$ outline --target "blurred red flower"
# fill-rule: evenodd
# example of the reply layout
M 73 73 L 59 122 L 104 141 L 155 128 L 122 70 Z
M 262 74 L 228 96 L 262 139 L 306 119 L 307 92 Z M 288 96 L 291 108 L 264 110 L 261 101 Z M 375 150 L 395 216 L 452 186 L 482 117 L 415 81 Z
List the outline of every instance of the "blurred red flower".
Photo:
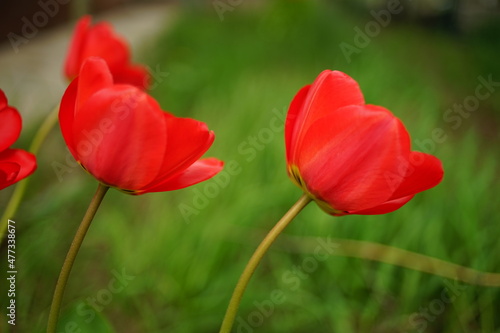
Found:
M 132 85 L 114 84 L 112 76 L 104 60 L 92 56 L 83 64 L 80 74 L 68 87 L 62 99 L 59 115 L 60 124 L 63 136 L 70 151 L 77 161 L 100 182 L 131 194 L 139 194 L 174 190 L 190 186 L 210 178 L 218 173 L 223 168 L 223 162 L 213 158 L 198 160 L 212 144 L 214 135 L 205 124 L 193 119 L 176 117 L 162 110 L 156 101 L 143 91 Z
M 303 87 L 293 99 L 287 115 L 285 133 L 288 173 L 292 180 L 319 204 L 321 208 L 330 214 L 337 216 L 352 214 L 382 214 L 392 212 L 411 200 L 416 193 L 432 188 L 441 181 L 444 173 L 441 162 L 434 156 L 410 150 L 410 137 L 402 122 L 385 108 L 373 105 L 367 105 L 356 81 L 344 73 L 337 71 L 323 71 L 313 84 Z
M 115 34 L 111 25 L 106 22 L 101 22 L 91 26 L 91 16 L 87 16 L 82 17 L 77 23 L 68 52 L 64 68 L 66 77 L 71 80 L 77 76 L 84 61 L 91 56 L 97 56 L 103 58 L 107 63 L 116 83 L 124 83 L 134 85 L 142 89 L 146 89 L 149 85 L 149 75 L 146 68 L 141 65 L 132 65 L 129 48 L 126 41 L 121 37 Z
M 22 120 L 18 111 L 14 108 L 9 106 L 4 92 L 0 89 L 0 190 L 13 184 L 27 177 L 33 173 L 37 166 L 35 156 L 30 153 L 20 149 L 13 149 L 9 148 L 18 138 L 20 134 L 22 125 Z

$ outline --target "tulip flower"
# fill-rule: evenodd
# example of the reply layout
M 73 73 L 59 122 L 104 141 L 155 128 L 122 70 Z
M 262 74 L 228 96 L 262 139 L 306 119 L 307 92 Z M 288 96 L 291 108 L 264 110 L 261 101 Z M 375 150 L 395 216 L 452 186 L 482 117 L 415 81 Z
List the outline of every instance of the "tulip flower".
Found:
M 402 122 L 389 111 L 383 107 L 365 104 L 364 98 L 357 83 L 350 76 L 338 71 L 323 71 L 312 85 L 306 86 L 300 90 L 291 103 L 287 117 L 285 131 L 287 167 L 289 176 L 310 198 L 316 201 L 323 210 L 335 216 L 351 214 L 382 214 L 392 212 L 411 200 L 416 193 L 432 188 L 440 182 L 443 176 L 443 169 L 440 161 L 432 155 L 410 150 L 410 137 Z
M 79 74 L 69 85 L 63 96 L 59 112 L 59 121 L 63 137 L 72 155 L 82 167 L 99 181 L 98 187 L 75 235 L 65 259 L 56 285 L 48 319 L 47 332 L 52 333 L 56 332 L 61 303 L 70 272 L 86 233 L 108 189 L 113 187 L 126 193 L 136 195 L 152 192 L 170 191 L 187 187 L 211 178 L 222 170 L 223 163 L 215 158 L 199 159 L 213 143 L 214 135 L 204 123 L 193 119 L 176 117 L 162 110 L 156 101 L 141 89 L 134 85 L 116 83 L 108 65 L 104 59 L 97 57 L 89 57 L 84 61 Z
M 21 149 L 13 149 L 9 147 L 18 139 L 20 134 L 22 125 L 22 120 L 18 111 L 14 108 L 8 105 L 7 99 L 3 91 L 0 89 L 0 189 L 3 189 L 31 175 L 36 170 L 36 160 L 34 155 Z
M 91 57 L 83 64 L 80 74 L 69 86 L 62 99 L 59 116 L 62 133 L 68 147 L 75 159 L 91 174 L 102 183 L 131 194 L 176 190 L 198 183 L 212 177 L 222 169 L 222 162 L 213 158 L 198 160 L 213 143 L 214 135 L 205 124 L 193 119 L 176 117 L 162 110 L 156 101 L 143 91 L 131 85 L 115 84 L 105 61 L 99 58 Z
M 115 33 L 111 25 L 106 22 L 101 22 L 91 26 L 91 16 L 84 16 L 77 23 L 67 56 L 64 69 L 66 78 L 70 81 L 79 74 L 80 68 L 86 59 L 91 56 L 95 56 L 103 58 L 107 63 L 116 83 L 127 83 L 138 87 L 144 89 L 149 85 L 149 76 L 147 70 L 144 66 L 131 64 L 131 59 L 129 48 L 126 41 Z
M 285 137 L 287 168 L 290 179 L 305 192 L 299 199 L 268 233 L 259 245 L 248 262 L 239 279 L 231 297 L 219 333 L 230 333 L 234 324 L 240 302 L 251 278 L 261 260 L 275 240 L 308 203 L 314 200 L 323 210 L 332 215 L 337 216 L 352 214 L 382 214 L 391 212 L 399 208 L 412 199 L 415 194 L 437 185 L 443 177 L 443 169 L 440 161 L 434 156 L 410 150 L 410 138 L 402 122 L 386 109 L 379 106 L 367 105 L 357 83 L 350 76 L 338 71 L 323 71 L 313 83 L 304 87 L 297 93 L 290 106 L 285 123 Z

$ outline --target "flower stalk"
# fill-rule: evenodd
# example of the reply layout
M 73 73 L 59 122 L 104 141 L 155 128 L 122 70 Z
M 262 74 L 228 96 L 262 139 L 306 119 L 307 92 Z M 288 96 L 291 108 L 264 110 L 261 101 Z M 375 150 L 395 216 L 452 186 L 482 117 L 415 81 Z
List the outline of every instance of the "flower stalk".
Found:
M 298 214 L 312 199 L 304 193 L 301 197 L 279 221 L 266 236 L 257 248 L 246 266 L 234 290 L 221 326 L 220 333 L 230 333 L 243 295 L 250 280 L 258 265 L 267 251 L 281 233 Z
M 79 250 L 91 223 L 103 199 L 109 188 L 109 187 L 99 183 L 97 190 L 87 210 L 77 231 L 66 256 L 56 285 L 50 310 L 47 329 L 47 333 L 54 333 L 56 330 L 59 313 L 64 292 L 70 273 Z

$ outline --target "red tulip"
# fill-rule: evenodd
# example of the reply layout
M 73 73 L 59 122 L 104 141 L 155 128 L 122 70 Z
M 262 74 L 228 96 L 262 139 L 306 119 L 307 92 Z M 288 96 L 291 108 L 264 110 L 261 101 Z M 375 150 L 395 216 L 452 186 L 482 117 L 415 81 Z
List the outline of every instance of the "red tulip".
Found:
M 443 176 L 442 163 L 434 156 L 410 150 L 410 137 L 402 122 L 389 111 L 383 107 L 365 104 L 363 96 L 357 83 L 350 76 L 338 71 L 323 71 L 312 85 L 306 86 L 300 90 L 291 103 L 287 117 L 285 130 L 288 173 L 292 180 L 320 205 L 322 209 L 335 216 L 351 214 L 382 214 L 392 212 L 411 200 L 416 193 L 432 188 L 440 182 Z
M 113 78 L 104 60 L 92 56 L 83 64 L 80 74 L 68 87 L 62 99 L 59 116 L 62 133 L 70 152 L 85 169 L 102 183 L 132 194 L 175 190 L 189 186 L 211 178 L 221 170 L 223 163 L 215 158 L 199 159 L 211 145 L 215 136 L 204 123 L 192 119 L 176 117 L 162 110 L 156 101 L 143 91 L 131 85 L 113 84 Z
M 69 49 L 65 64 L 65 75 L 70 81 L 80 73 L 80 68 L 86 59 L 91 56 L 95 56 L 103 58 L 107 63 L 116 83 L 124 83 L 134 85 L 143 89 L 149 85 L 149 76 L 147 70 L 144 66 L 136 65 L 131 65 L 130 52 L 127 43 L 124 39 L 114 33 L 112 26 L 106 22 L 102 22 L 91 26 L 91 16 L 84 16 L 78 21 Z
M 31 175 L 36 170 L 36 160 L 34 155 L 21 149 L 13 149 L 9 148 L 18 138 L 20 134 L 22 125 L 22 120 L 20 114 L 16 109 L 9 106 L 4 92 L 0 89 L 0 189 L 3 189 Z

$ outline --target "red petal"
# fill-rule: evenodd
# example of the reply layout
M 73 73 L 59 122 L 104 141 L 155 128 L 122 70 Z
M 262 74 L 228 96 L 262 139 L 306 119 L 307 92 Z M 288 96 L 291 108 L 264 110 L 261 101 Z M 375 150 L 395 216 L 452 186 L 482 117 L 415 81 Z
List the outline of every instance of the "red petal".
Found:
M 63 95 L 59 112 L 59 120 L 62 134 L 70 151 L 77 161 L 79 160 L 73 136 L 73 127 L 74 119 L 80 104 L 84 104 L 90 96 L 99 90 L 113 85 L 113 80 L 105 61 L 100 58 L 92 57 L 85 61 L 81 69 L 80 75 L 74 80 L 70 84 Z
M 0 160 L 0 190 L 5 188 L 13 184 L 16 177 L 20 170 L 20 166 L 16 163 L 8 162 L 4 162 Z
M 65 75 L 69 81 L 78 75 L 83 60 L 82 55 L 87 33 L 90 27 L 91 21 L 91 17 L 87 15 L 82 17 L 77 23 L 69 48 L 64 69 Z
M 162 166 L 167 138 L 166 114 L 162 112 L 157 102 L 141 90 L 135 87 L 126 85 L 115 85 L 110 88 L 105 88 L 91 96 L 75 116 L 73 125 L 74 141 L 77 155 L 82 164 L 91 174 L 104 183 L 127 190 L 136 190 L 143 187 L 155 179 Z
M 295 127 L 291 136 L 295 142 L 295 149 L 292 154 L 294 157 L 298 147 L 309 127 L 319 119 L 333 113 L 340 108 L 350 105 L 363 105 L 365 102 L 361 91 L 356 81 L 344 73 L 337 71 L 322 71 L 312 85 L 303 104 L 303 108 L 298 112 Z
M 94 57 L 89 57 L 84 63 L 81 68 L 80 74 L 78 77 L 78 90 L 76 98 L 76 108 L 75 113 L 78 113 L 80 106 L 86 102 L 93 94 L 107 87 L 111 87 L 113 84 L 113 78 L 106 63 L 102 58 Z
M 416 193 L 424 191 L 437 185 L 442 180 L 444 173 L 440 160 L 431 155 L 419 152 L 411 152 L 409 157 L 410 165 L 408 169 L 406 177 L 403 181 L 400 186 L 393 194 L 390 200 L 381 205 L 368 209 L 360 211 L 350 212 L 351 214 L 370 215 L 389 213 L 398 209 L 412 199 Z
M 157 192 L 170 191 L 184 188 L 201 182 L 211 178 L 221 171 L 223 168 L 223 162 L 214 158 L 208 158 L 197 161 L 185 170 L 171 178 L 160 183 L 155 184 L 154 186 L 145 188 L 140 194 L 150 192 Z
M 139 65 L 134 66 L 128 65 L 116 72 L 112 73 L 115 83 L 119 83 L 130 84 L 144 90 L 150 86 L 150 76 L 148 71 L 146 67 Z
M 115 34 L 111 25 L 106 22 L 102 22 L 93 26 L 90 30 L 87 36 L 85 48 L 82 55 L 84 59 L 91 56 L 97 56 L 102 58 L 107 62 L 111 72 L 118 72 L 125 68 L 130 59 L 130 52 L 126 41 L 121 37 Z
M 36 159 L 34 155 L 30 153 L 20 149 L 8 149 L 0 153 L 0 168 L 4 173 L 8 175 L 6 182 L 0 185 L 0 187 L 4 187 L 9 186 L 20 180 L 25 178 L 30 175 L 35 171 L 36 167 Z M 12 173 L 16 168 L 11 165 L 14 164 L 18 166 L 17 170 L 14 174 Z
M 167 146 L 165 152 L 163 164 L 157 178 L 150 184 L 146 187 L 153 187 L 166 181 L 182 172 L 198 160 L 208 149 L 214 141 L 214 135 L 212 131 L 209 131 L 205 123 L 189 118 L 179 118 L 166 114 L 165 117 L 167 125 L 167 131 L 168 135 Z
M 369 215 L 373 215 L 384 214 L 392 212 L 398 209 L 404 205 L 412 199 L 415 195 L 411 195 L 400 198 L 388 201 L 378 206 L 363 210 L 351 212 L 348 214 Z
M 19 112 L 15 109 L 7 105 L 7 100 L 5 95 L 1 89 L 0 92 L 0 152 L 10 147 L 18 138 L 20 134 L 22 125 L 22 121 Z
M 314 123 L 305 134 L 302 142 L 297 148 L 297 165 L 309 190 L 320 199 L 327 202 L 336 210 L 349 211 L 357 211 L 376 206 L 387 201 L 398 186 L 390 186 L 386 178 L 387 173 L 400 173 L 400 160 L 405 161 L 409 156 L 410 138 L 402 123 L 387 110 L 381 107 L 366 105 L 364 106 L 349 106 L 338 109 Z M 405 168 L 402 173 L 406 172 Z
M 106 22 L 101 22 L 91 27 L 91 16 L 84 16 L 78 23 L 76 27 L 66 61 L 65 68 L 66 76 L 70 79 L 74 78 L 80 71 L 82 64 L 87 58 L 96 56 L 104 59 L 108 65 L 116 83 L 124 83 L 131 84 L 144 89 L 148 86 L 148 74 L 145 68 L 141 66 L 133 66 L 129 64 L 130 60 L 130 51 L 127 42 L 120 36 L 115 33 L 112 26 Z
M 8 106 L 8 101 L 6 96 L 2 89 L 0 89 L 0 110 Z
M 286 119 L 285 128 L 285 139 L 286 155 L 288 164 L 292 164 L 293 162 L 292 152 L 294 152 L 295 145 L 296 141 L 294 136 L 295 134 L 295 127 L 301 110 L 302 110 L 305 100 L 310 89 L 310 85 L 304 86 L 306 87 L 301 88 L 292 101 L 289 108 Z
M 409 164 L 407 173 L 402 182 L 395 192 L 392 197 L 397 198 L 404 197 L 408 195 L 412 195 L 424 191 L 433 187 L 440 183 L 444 175 L 444 172 L 442 164 L 440 160 L 434 156 L 420 152 L 412 151 L 409 157 Z
M 76 97 L 78 89 L 78 79 L 74 79 L 70 84 L 66 90 L 62 98 L 59 111 L 59 122 L 62 134 L 68 148 L 74 157 L 78 160 L 76 149 L 73 138 L 73 127 L 75 112 L 76 101 Z

